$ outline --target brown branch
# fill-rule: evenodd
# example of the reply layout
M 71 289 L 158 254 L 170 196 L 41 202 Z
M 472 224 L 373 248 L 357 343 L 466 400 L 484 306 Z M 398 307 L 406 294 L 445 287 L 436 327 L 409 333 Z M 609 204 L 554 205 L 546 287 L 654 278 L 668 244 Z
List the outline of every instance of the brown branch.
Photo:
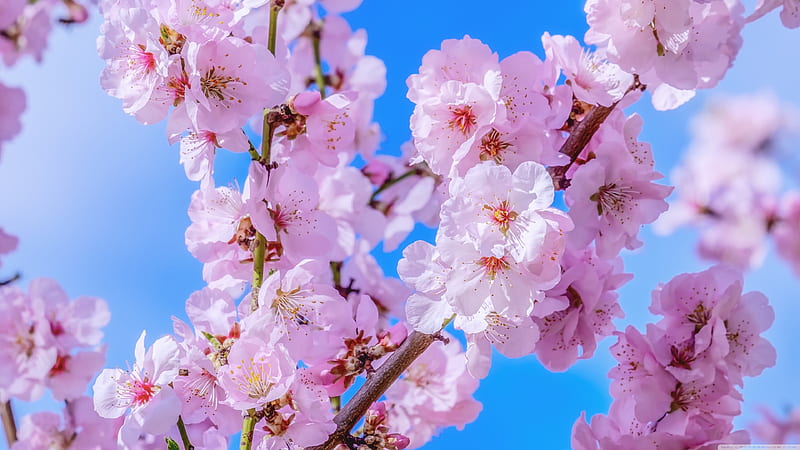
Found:
M 559 152 L 565 154 L 570 157 L 570 163 L 563 166 L 548 167 L 548 171 L 553 179 L 554 186 L 556 190 L 563 190 L 569 187 L 569 180 L 566 179 L 567 172 L 602 124 L 616 107 L 622 99 L 621 99 L 609 106 L 598 105 L 591 109 L 581 121 L 577 123 L 571 131 L 569 136 L 560 149 Z M 643 90 L 647 87 L 639 82 L 638 76 L 634 76 L 634 81 L 626 91 L 622 98 L 634 90 Z
M 0 281 L 0 287 L 8 285 L 20 279 L 21 278 L 21 274 L 17 273 L 11 278 L 6 280 Z
M 0 403 L 0 416 L 2 419 L 4 430 L 9 449 L 17 440 L 17 431 L 13 413 L 11 406 L 10 400 L 5 402 Z
M 410 365 L 419 356 L 436 340 L 441 338 L 436 334 L 426 334 L 415 331 L 410 334 L 396 351 L 375 372 L 364 384 L 355 395 L 334 418 L 337 428 L 329 437 L 325 443 L 305 449 L 308 450 L 333 450 L 337 444 L 345 441 L 346 437 L 372 404 L 380 398 L 385 392 Z

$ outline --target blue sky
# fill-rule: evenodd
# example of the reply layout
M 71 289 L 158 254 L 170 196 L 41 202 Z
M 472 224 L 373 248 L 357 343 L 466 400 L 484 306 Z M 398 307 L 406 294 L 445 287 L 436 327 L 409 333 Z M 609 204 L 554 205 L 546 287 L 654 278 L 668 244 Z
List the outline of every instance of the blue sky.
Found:
M 186 210 L 196 184 L 185 179 L 176 147 L 167 146 L 163 124 L 144 127 L 122 112 L 119 101 L 104 94 L 97 81 L 102 65 L 94 46 L 100 20 L 95 16 L 89 24 L 69 29 L 58 29 L 52 36 L 43 66 L 25 62 L 0 74 L 3 83 L 26 87 L 29 108 L 23 117 L 24 130 L 11 144 L 5 144 L 0 169 L 0 226 L 21 239 L 19 250 L 4 260 L 3 275 L 21 270 L 24 284 L 36 276 L 55 277 L 73 297 L 91 294 L 105 298 L 111 306 L 112 322 L 106 330 L 109 366 L 125 367 L 133 358 L 133 344 L 143 328 L 151 339 L 171 331 L 170 315 L 183 317 L 183 303 L 190 293 L 203 286 L 199 265 L 185 250 L 183 235 L 189 221 Z M 483 40 L 503 57 L 524 49 L 541 54 L 541 33 L 582 35 L 586 28 L 581 1 L 546 2 L 523 0 L 496 2 L 462 1 L 404 1 L 401 7 L 386 8 L 387 1 L 367 0 L 360 9 L 346 16 L 354 28 L 366 27 L 369 37 L 367 52 L 385 59 L 390 87 L 376 105 L 376 116 L 386 136 L 381 151 L 394 152 L 409 138 L 408 119 L 414 106 L 405 98 L 405 78 L 418 69 L 423 54 L 445 39 L 468 35 Z M 610 400 L 606 375 L 613 362 L 605 350 L 612 340 L 603 342 L 594 359 L 580 362 L 567 373 L 555 374 L 543 370 L 534 357 L 511 360 L 497 357 L 492 371 L 476 395 L 485 405 L 481 417 L 463 431 L 448 430 L 425 448 L 569 448 L 569 429 L 583 409 L 589 415 L 607 410 Z M 746 276 L 746 289 L 765 291 L 776 311 L 777 320 L 768 335 L 779 351 L 778 365 L 758 378 L 746 380 L 744 425 L 760 403 L 777 407 L 800 402 L 800 391 L 794 386 L 800 364 L 796 319 L 800 314 L 797 277 L 771 253 L 766 265 Z M 734 69 L 715 92 L 742 93 L 774 88 L 784 100 L 800 105 L 800 93 L 794 90 L 797 77 L 796 53 L 789 52 L 800 44 L 798 35 L 781 27 L 775 13 L 745 30 L 745 44 Z M 694 232 L 684 231 L 664 239 L 644 230 L 645 248 L 626 255 L 626 267 L 637 277 L 622 290 L 622 304 L 629 317 L 616 323 L 621 328 L 630 323 L 642 329 L 647 320 L 651 289 L 681 272 L 703 270 L 708 264 L 694 257 Z M 711 92 L 674 112 L 657 113 L 643 103 L 634 108 L 646 118 L 642 139 L 652 143 L 659 170 L 667 175 L 688 142 L 687 122 Z M 241 159 L 222 157 L 219 162 L 220 175 L 242 179 L 247 171 Z M 25 412 L 53 406 L 47 402 L 18 407 Z

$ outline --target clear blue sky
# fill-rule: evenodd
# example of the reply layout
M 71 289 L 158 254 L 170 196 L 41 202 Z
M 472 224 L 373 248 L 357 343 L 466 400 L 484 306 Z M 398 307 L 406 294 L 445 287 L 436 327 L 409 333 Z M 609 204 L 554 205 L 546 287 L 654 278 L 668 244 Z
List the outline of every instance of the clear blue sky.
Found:
M 39 67 L 28 61 L 0 75 L 5 84 L 24 86 L 29 96 L 23 133 L 5 147 L 0 168 L 0 226 L 21 238 L 18 251 L 4 261 L 3 275 L 20 269 L 25 285 L 32 277 L 45 276 L 57 279 L 72 296 L 97 295 L 109 301 L 113 321 L 106 331 L 109 366 L 125 367 L 133 358 L 133 344 L 143 328 L 152 339 L 171 330 L 170 315 L 184 317 L 183 304 L 190 293 L 202 287 L 201 266 L 186 252 L 183 235 L 189 222 L 186 211 L 195 184 L 185 179 L 176 148 L 167 146 L 163 124 L 145 127 L 123 113 L 119 101 L 104 94 L 97 83 L 102 63 L 96 55 L 94 42 L 100 22 L 96 15 L 90 23 L 67 30 L 59 29 L 52 36 L 45 63 Z M 586 29 L 580 1 L 547 2 L 524 0 L 494 2 L 441 0 L 390 2 L 400 7 L 388 8 L 386 1 L 366 0 L 359 11 L 346 15 L 354 28 L 365 27 L 369 35 L 368 52 L 384 59 L 387 65 L 389 88 L 376 105 L 376 116 L 386 135 L 382 150 L 394 153 L 409 136 L 408 121 L 413 106 L 405 98 L 405 78 L 418 69 L 423 54 L 445 39 L 468 35 L 483 40 L 503 57 L 523 49 L 542 54 L 539 38 L 543 31 L 581 36 Z M 612 340 L 603 342 L 595 359 L 579 363 L 566 374 L 549 374 L 533 357 L 510 361 L 498 356 L 492 371 L 476 395 L 485 404 L 481 417 L 462 432 L 447 431 L 425 448 L 569 448 L 569 430 L 582 409 L 589 415 L 608 410 L 607 373 L 613 362 L 605 350 Z M 758 289 L 769 295 L 778 317 L 769 335 L 779 352 L 778 366 L 756 379 L 746 380 L 745 409 L 751 418 L 757 404 L 783 405 L 800 402 L 795 373 L 800 367 L 796 319 L 800 314 L 799 284 L 788 268 L 775 260 L 773 251 L 765 267 L 747 276 L 747 290 Z M 782 28 L 774 14 L 746 30 L 744 51 L 718 92 L 749 92 L 772 87 L 785 99 L 800 105 L 800 94 L 796 91 L 798 34 Z M 694 258 L 694 234 L 686 231 L 667 238 L 654 237 L 645 229 L 646 244 L 643 250 L 626 256 L 626 267 L 637 276 L 622 292 L 627 318 L 616 323 L 621 328 L 630 323 L 643 328 L 652 288 L 681 272 L 701 270 L 708 265 Z M 645 118 L 643 138 L 653 144 L 658 168 L 667 175 L 687 143 L 687 119 L 699 109 L 706 94 L 676 112 L 656 113 L 644 104 L 637 108 Z M 245 177 L 246 169 L 241 158 L 220 158 L 217 180 Z M 25 412 L 53 406 L 46 402 L 18 407 Z

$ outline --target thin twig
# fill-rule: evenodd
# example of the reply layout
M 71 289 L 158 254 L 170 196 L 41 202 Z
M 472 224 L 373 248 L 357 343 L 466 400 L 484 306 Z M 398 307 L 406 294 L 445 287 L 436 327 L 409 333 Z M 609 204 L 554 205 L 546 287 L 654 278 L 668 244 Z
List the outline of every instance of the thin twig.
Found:
M 11 408 L 10 400 L 5 402 L 0 403 L 0 416 L 2 420 L 7 443 L 9 448 L 17 441 L 17 430 L 12 408 Z

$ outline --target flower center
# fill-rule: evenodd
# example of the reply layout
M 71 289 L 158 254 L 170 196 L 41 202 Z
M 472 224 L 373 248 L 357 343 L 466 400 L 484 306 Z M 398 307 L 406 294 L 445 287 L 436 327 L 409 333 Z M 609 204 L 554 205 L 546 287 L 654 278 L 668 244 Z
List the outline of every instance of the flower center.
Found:
M 590 200 L 597 202 L 597 207 L 598 215 L 602 215 L 604 212 L 615 211 L 621 212 L 629 200 L 639 193 L 629 186 L 619 185 L 615 183 L 610 183 L 600 187 L 597 192 L 590 196 Z
M 478 265 L 483 267 L 487 275 L 493 280 L 497 274 L 497 273 L 507 269 L 510 267 L 509 263 L 505 260 L 505 256 L 500 258 L 492 256 L 490 257 L 481 257 L 477 262 Z
M 512 222 L 516 220 L 519 214 L 511 209 L 510 202 L 506 200 L 501 202 L 496 206 L 485 204 L 483 209 L 488 211 L 489 218 L 491 222 L 498 226 L 498 227 L 503 234 L 506 234 L 510 227 Z
M 452 106 L 450 107 L 451 117 L 448 124 L 451 129 L 458 129 L 464 136 L 471 134 L 473 128 L 477 123 L 476 116 L 472 111 L 472 107 L 468 105 L 463 105 L 458 107 Z
M 140 45 L 132 47 L 128 62 L 131 70 L 143 73 L 151 72 L 155 69 L 156 63 L 155 58 L 153 54 L 145 51 L 145 47 Z
M 204 95 L 210 99 L 214 98 L 220 101 L 228 100 L 232 101 L 236 99 L 227 92 L 229 84 L 236 83 L 242 83 L 239 77 L 233 77 L 223 74 L 226 68 L 222 67 L 213 66 L 207 70 L 205 76 L 201 78 L 201 89 Z
M 493 160 L 499 164 L 502 163 L 502 152 L 512 144 L 502 141 L 500 134 L 497 130 L 493 129 L 481 138 L 480 151 L 479 157 L 481 161 Z
M 304 297 L 299 286 L 287 292 L 277 289 L 275 298 L 272 303 L 271 307 L 285 320 L 292 320 L 298 325 L 308 325 L 309 321 L 301 312 L 303 305 L 302 301 Z
M 170 77 L 166 84 L 166 89 L 171 95 L 173 99 L 173 106 L 178 106 L 185 97 L 185 92 L 187 87 L 189 87 L 188 77 L 183 73 L 180 77 Z
M 151 382 L 146 377 L 142 380 L 135 380 L 128 384 L 127 388 L 131 395 L 132 403 L 138 406 L 144 405 L 151 400 L 157 390 L 157 386 Z

